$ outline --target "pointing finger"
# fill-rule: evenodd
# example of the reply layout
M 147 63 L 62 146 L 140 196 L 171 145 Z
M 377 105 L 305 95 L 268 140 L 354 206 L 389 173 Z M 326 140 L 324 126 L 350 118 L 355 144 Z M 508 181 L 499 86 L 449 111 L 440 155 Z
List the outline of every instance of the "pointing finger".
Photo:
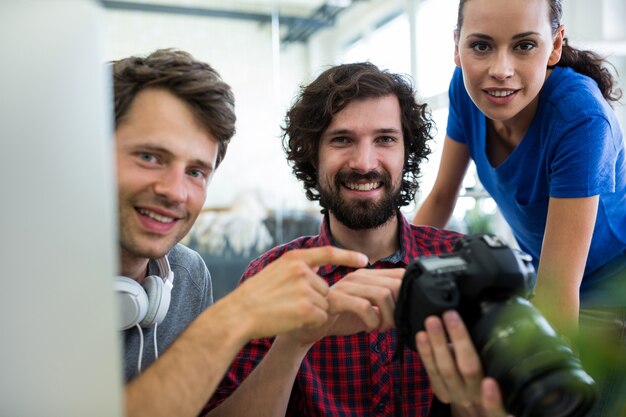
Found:
M 340 265 L 357 268 L 365 267 L 368 262 L 367 256 L 361 253 L 344 249 L 337 248 L 332 246 L 325 246 L 316 248 L 302 249 L 291 251 L 286 254 L 295 257 L 299 258 L 312 268 L 327 265 Z

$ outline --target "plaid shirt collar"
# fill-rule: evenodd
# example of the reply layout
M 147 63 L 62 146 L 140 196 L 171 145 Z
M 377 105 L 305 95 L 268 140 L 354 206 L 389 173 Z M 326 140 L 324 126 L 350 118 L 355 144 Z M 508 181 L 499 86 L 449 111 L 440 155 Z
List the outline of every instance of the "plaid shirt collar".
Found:
M 372 266 L 383 262 L 393 264 L 399 267 L 406 267 L 414 257 L 417 252 L 416 244 L 412 238 L 411 229 L 411 225 L 403 214 L 399 210 L 397 211 L 399 234 L 399 250 L 390 256 L 379 260 Z M 331 245 L 337 247 L 341 247 L 333 238 L 330 230 L 329 217 L 326 213 L 322 222 L 317 240 L 316 245 L 323 246 Z M 317 272 L 322 276 L 330 275 L 339 266 L 335 265 L 325 265 Z

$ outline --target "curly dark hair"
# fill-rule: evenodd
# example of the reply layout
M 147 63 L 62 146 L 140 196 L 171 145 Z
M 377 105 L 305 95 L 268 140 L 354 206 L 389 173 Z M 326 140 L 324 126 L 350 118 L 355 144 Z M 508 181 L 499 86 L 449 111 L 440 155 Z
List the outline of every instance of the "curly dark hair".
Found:
M 310 85 L 301 87 L 301 92 L 286 115 L 283 129 L 282 144 L 295 176 L 303 182 L 307 198 L 312 201 L 320 200 L 317 171 L 320 139 L 330 124 L 334 115 L 341 111 L 352 101 L 386 96 L 392 94 L 398 98 L 401 111 L 401 119 L 405 150 L 405 159 L 401 189 L 398 203 L 400 207 L 408 205 L 412 201 L 417 190 L 421 163 L 430 153 L 427 141 L 433 138 L 434 124 L 426 104 L 418 104 L 415 97 L 415 92 L 409 77 L 405 75 L 392 73 L 381 69 L 369 62 L 337 65 L 324 71 Z
M 115 123 L 116 127 L 123 121 L 133 101 L 139 92 L 148 88 L 159 88 L 167 90 L 189 105 L 197 119 L 218 141 L 217 168 L 224 157 L 230 140 L 235 133 L 236 116 L 234 110 L 235 100 L 231 88 L 209 64 L 195 60 L 192 55 L 184 51 L 173 49 L 160 49 L 145 57 L 133 56 L 112 62 L 115 115 Z

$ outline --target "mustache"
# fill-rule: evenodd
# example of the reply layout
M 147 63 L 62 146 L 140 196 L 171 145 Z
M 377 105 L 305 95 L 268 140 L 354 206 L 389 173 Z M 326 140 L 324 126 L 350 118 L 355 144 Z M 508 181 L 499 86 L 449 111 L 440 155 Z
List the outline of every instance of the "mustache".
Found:
M 152 196 L 149 198 L 134 201 L 134 205 L 137 207 L 159 207 L 169 211 L 175 214 L 176 218 L 181 219 L 187 218 L 190 214 L 187 208 L 184 204 L 173 202 L 169 198 L 162 196 L 158 195 L 156 196 Z
M 382 172 L 372 171 L 365 173 L 360 173 L 353 171 L 342 171 L 337 174 L 336 178 L 336 182 L 339 183 L 364 181 L 375 182 L 381 182 L 384 184 L 390 183 L 390 175 L 384 171 Z

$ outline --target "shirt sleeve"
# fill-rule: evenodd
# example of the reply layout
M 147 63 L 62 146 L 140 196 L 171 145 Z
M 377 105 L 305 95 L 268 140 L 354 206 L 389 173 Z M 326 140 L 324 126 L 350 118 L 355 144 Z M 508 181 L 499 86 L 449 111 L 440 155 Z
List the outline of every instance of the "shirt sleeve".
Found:
M 203 410 L 201 416 L 215 408 L 228 398 L 239 386 L 261 361 L 271 346 L 271 339 L 258 339 L 250 342 L 241 350 L 235 359 L 215 392 Z
M 598 114 L 592 114 L 579 117 L 565 126 L 558 140 L 554 143 L 551 152 L 549 171 L 550 196 L 560 198 L 579 198 L 614 192 L 615 188 L 615 170 L 618 154 L 611 125 L 604 115 Z
M 460 68 L 456 68 L 453 74 L 448 91 L 449 101 L 449 109 L 446 132 L 447 136 L 456 141 L 462 143 L 467 144 L 467 140 L 464 133 L 465 131 L 463 127 L 464 124 L 462 108 L 466 103 L 469 98 L 465 89 L 462 72 Z
M 232 394 L 261 361 L 269 350 L 271 346 L 273 339 L 267 338 L 254 340 L 244 346 L 230 366 L 226 374 L 213 395 L 205 406 L 201 415 L 205 414 L 219 405 Z M 268 264 L 280 256 L 281 252 L 276 250 L 252 261 L 242 276 L 240 284 L 253 276 L 264 268 Z

